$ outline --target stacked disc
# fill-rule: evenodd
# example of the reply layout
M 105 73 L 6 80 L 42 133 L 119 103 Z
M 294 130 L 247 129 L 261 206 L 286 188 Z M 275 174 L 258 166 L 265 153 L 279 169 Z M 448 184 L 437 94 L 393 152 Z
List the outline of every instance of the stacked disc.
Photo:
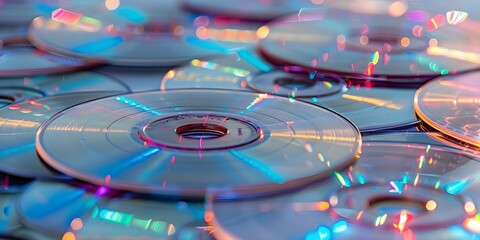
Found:
M 11 137 L 2 153 L 11 157 L 2 159 L 2 170 L 19 176 L 68 181 L 64 182 L 34 182 L 20 196 L 17 208 L 21 220 L 28 227 L 42 230 L 42 234 L 53 237 L 75 237 L 81 239 L 90 239 L 96 236 L 145 236 L 170 238 L 205 239 L 207 226 L 203 221 L 203 211 L 200 203 L 159 199 L 145 193 L 181 199 L 203 198 L 208 193 L 222 192 L 226 200 L 267 195 L 292 189 L 325 177 L 333 171 L 342 169 L 357 160 L 360 149 L 360 135 L 352 124 L 337 114 L 302 102 L 292 102 L 287 98 L 252 93 L 201 89 L 116 95 L 84 103 L 78 103 L 113 94 L 109 92 L 67 94 L 16 103 L 4 108 L 3 131 Z M 41 158 L 54 168 L 46 167 L 32 150 L 36 146 Z M 94 184 L 83 183 L 69 178 L 60 172 Z M 22 236 L 30 232 L 14 231 L 14 236 Z M 158 208 L 161 212 L 155 214 L 147 210 Z M 31 144 L 36 131 L 37 143 Z M 104 233 L 104 227 L 112 230 Z M 40 131 L 35 130 L 41 125 Z
M 0 194 L 3 204 L 0 220 L 0 238 L 11 239 L 237 239 L 475 239 L 480 237 L 478 206 L 480 202 L 476 175 L 480 149 L 480 87 L 478 83 L 480 20 L 476 10 L 480 5 L 472 0 L 458 0 L 455 4 L 435 1 L 266 0 L 230 1 L 190 0 L 143 1 L 123 0 L 36 0 L 0 1 Z
M 293 193 L 274 197 L 244 201 L 222 201 L 212 197 L 207 206 L 207 219 L 215 230 L 214 234 L 219 239 L 240 239 L 263 238 L 294 239 L 350 239 L 366 235 L 370 239 L 469 239 L 478 237 L 476 209 L 479 200 L 476 192 L 477 182 L 474 177 L 478 162 L 478 157 L 446 146 L 432 139 L 424 139 L 416 133 L 385 137 L 381 142 L 370 139 L 365 139 L 362 150 L 362 155 L 357 164 L 347 170 L 333 173 L 328 180 Z M 279 226 L 290 226 L 283 229 Z
M 393 17 L 389 15 L 368 15 L 321 10 L 304 11 L 300 14 L 276 21 L 266 25 L 268 33 L 259 45 L 262 54 L 267 58 L 281 64 L 301 66 L 313 70 L 333 72 L 362 80 L 385 81 L 401 84 L 410 84 L 421 83 L 432 77 L 472 70 L 479 67 L 474 57 L 467 53 L 480 53 L 480 47 L 474 43 L 479 34 L 471 30 L 477 23 L 468 21 L 449 23 L 445 20 L 445 15 L 435 15 L 431 13 L 424 12 L 428 21 L 424 24 L 406 13 L 400 17 Z M 411 9 L 411 12 L 420 10 Z
M 434 128 L 454 138 L 471 144 L 477 147 L 480 147 L 480 116 L 479 112 L 480 106 L 480 85 L 477 80 L 479 73 L 475 72 L 453 77 L 446 77 L 438 78 L 426 84 L 417 90 L 415 97 L 415 109 L 418 115 L 427 123 Z
M 411 88 L 398 88 L 378 87 L 360 82 L 348 81 L 336 74 L 311 72 L 302 68 L 292 66 L 276 67 L 248 51 L 243 51 L 236 53 L 206 60 L 195 59 L 188 64 L 174 69 L 167 73 L 163 79 L 161 85 L 162 90 L 181 88 L 220 88 L 271 94 L 289 97 L 292 101 L 297 100 L 306 101 L 322 107 L 328 108 L 347 117 L 352 122 L 363 132 L 405 127 L 417 124 L 418 120 L 414 113 L 413 104 L 415 89 Z

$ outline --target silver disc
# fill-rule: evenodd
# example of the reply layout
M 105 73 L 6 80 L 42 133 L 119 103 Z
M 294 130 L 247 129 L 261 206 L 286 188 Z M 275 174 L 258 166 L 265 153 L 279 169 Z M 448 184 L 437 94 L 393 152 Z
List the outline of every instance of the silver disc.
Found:
M 313 105 L 267 94 L 201 89 L 140 93 L 107 98 L 83 104 L 60 113 L 44 124 L 37 136 L 37 150 L 42 158 L 55 169 L 80 179 L 100 185 L 105 184 L 112 187 L 131 191 L 183 197 L 203 197 L 207 192 L 228 191 L 231 198 L 243 197 L 281 191 L 320 179 L 337 169 L 341 169 L 353 163 L 358 156 L 361 142 L 358 130 L 349 122 L 337 114 Z
M 475 176 L 479 158 L 462 151 L 440 145 L 434 145 L 409 142 L 373 142 L 365 141 L 362 150 L 362 155 L 357 164 L 342 172 L 335 172 L 330 179 L 319 183 L 315 186 L 285 195 L 269 198 L 246 201 L 219 201 L 212 197 L 208 209 L 209 223 L 215 230 L 215 236 L 221 239 L 250 239 L 254 238 L 285 239 L 352 239 L 361 236 L 370 239 L 476 239 L 480 232 L 476 226 L 479 220 L 476 210 L 480 200 L 480 196 L 476 190 L 479 183 Z

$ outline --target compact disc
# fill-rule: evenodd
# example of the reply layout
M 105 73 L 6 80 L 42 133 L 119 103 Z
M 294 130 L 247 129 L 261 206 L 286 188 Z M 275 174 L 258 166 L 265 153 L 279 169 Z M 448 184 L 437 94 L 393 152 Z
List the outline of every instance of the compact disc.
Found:
M 93 91 L 119 91 L 124 92 L 129 91 L 129 87 L 125 84 L 111 76 L 91 71 L 79 71 L 81 72 L 47 75 L 42 75 L 20 78 L 4 78 L 0 79 L 0 107 L 3 105 L 24 100 L 63 93 Z
M 469 19 L 473 14 L 479 16 L 471 9 L 476 9 L 480 6 L 476 1 L 468 0 L 460 0 L 453 2 L 443 2 L 440 4 L 435 0 L 322 0 L 320 4 L 327 7 L 341 9 L 357 13 L 369 15 L 388 15 L 396 17 L 403 16 L 414 19 L 420 22 L 426 22 L 429 15 L 443 14 L 447 15 L 450 11 L 448 21 L 454 22 L 466 19 L 465 12 Z
M 312 1 L 304 0 L 249 0 L 240 2 L 233 0 L 218 1 L 210 0 L 184 0 L 180 2 L 184 8 L 191 11 L 219 16 L 231 17 L 249 20 L 266 21 L 288 14 L 297 12 L 302 8 L 315 6 Z
M 248 46 L 252 46 L 257 41 L 256 30 L 260 25 L 253 23 L 240 23 L 224 20 L 219 23 L 213 19 L 205 16 L 197 16 L 192 19 L 176 6 L 176 2 L 171 0 L 159 1 L 149 0 L 143 1 L 123 0 L 120 5 L 105 5 L 104 2 L 92 1 L 80 2 L 76 1 L 72 4 L 54 11 L 51 18 L 41 17 L 35 19 L 32 23 L 29 33 L 30 39 L 36 47 L 63 54 L 76 56 L 86 59 L 97 59 L 106 61 L 111 64 L 125 66 L 173 66 L 196 57 L 207 56 Z
M 372 133 L 364 134 L 362 136 L 362 141 L 369 142 L 373 141 L 376 142 L 403 142 L 412 143 L 433 144 L 437 145 L 442 144 L 430 136 L 432 135 L 441 133 L 437 132 L 423 132 L 419 130 L 413 130 L 409 129 L 408 131 L 381 131 Z
M 60 111 L 72 106 L 99 98 L 121 93 L 123 92 L 82 92 L 78 93 L 63 94 L 44 98 L 36 100 L 28 100 L 16 103 L 0 109 L 0 136 L 4 136 L 0 140 L 0 171 L 12 174 L 18 176 L 33 178 L 69 178 L 45 165 L 38 157 L 35 148 L 35 135 L 39 126 L 53 115 Z
M 117 79 L 122 82 L 130 88 L 132 92 L 144 91 L 151 90 L 158 90 L 160 85 L 160 80 L 171 68 L 165 68 L 157 67 L 153 68 L 135 67 L 111 66 L 103 66 L 94 70 L 97 72 L 104 73 Z
M 371 132 L 367 132 L 362 134 L 362 141 L 368 141 L 405 142 L 411 142 L 429 144 L 441 144 L 450 147 L 462 150 L 462 151 L 469 152 L 475 155 L 480 155 L 480 148 L 471 144 L 465 142 L 454 138 L 435 129 L 431 127 L 424 122 L 422 122 L 414 126 L 377 131 Z
M 168 72 L 163 79 L 160 86 L 161 90 L 180 88 L 219 88 L 252 91 L 263 93 L 269 93 L 304 100 L 332 110 L 341 114 L 351 121 L 363 132 L 400 127 L 413 125 L 419 122 L 413 108 L 413 101 L 416 89 L 377 87 L 373 85 L 363 85 L 350 81 L 346 82 L 337 76 L 330 74 L 319 74 L 294 67 L 276 68 L 264 61 L 260 57 L 245 50 L 237 53 L 204 60 L 194 59 L 188 64 L 174 69 Z
M 480 53 L 480 47 L 476 42 L 479 36 L 477 31 L 479 23 L 474 21 L 454 21 L 449 18 L 448 13 L 433 15 L 423 10 L 422 16 L 427 16 L 425 20 L 412 17 L 415 13 L 415 8 L 409 8 L 409 12 L 397 17 L 382 15 L 358 14 L 349 12 L 330 10 L 315 10 L 278 20 L 264 26 L 265 31 L 264 38 L 259 43 L 260 50 L 267 59 L 287 65 L 296 65 L 317 70 L 333 72 L 344 75 L 376 81 L 403 83 L 421 83 L 432 77 L 476 69 L 480 67 L 477 55 Z
M 0 43 L 4 43 L 0 48 L 0 77 L 9 77 L 26 76 L 42 74 L 48 74 L 65 72 L 91 68 L 103 64 L 99 61 L 85 60 L 59 55 L 37 49 L 30 45 L 26 37 L 5 37 Z
M 480 196 L 478 192 L 479 182 L 476 177 L 479 163 L 477 158 L 462 151 L 440 145 L 420 144 L 409 142 L 372 142 L 364 141 L 362 148 L 362 155 L 357 164 L 342 172 L 334 172 L 330 178 L 315 185 L 286 195 L 246 201 L 223 201 L 210 197 L 207 206 L 206 218 L 213 229 L 214 235 L 220 239 L 355 239 L 361 236 L 367 239 L 476 239 L 480 232 L 477 226 L 480 217 L 476 212 L 476 207 L 480 202 Z
M 342 9 L 357 13 L 373 15 L 387 15 L 400 16 L 406 13 L 408 9 L 410 2 L 413 2 L 417 0 L 406 1 L 408 0 L 323 0 L 319 0 L 320 4 L 327 7 L 334 8 Z
M 66 239 L 168 239 L 205 240 L 210 239 L 208 229 L 204 220 L 204 214 L 203 203 L 191 203 L 180 201 L 165 201 L 135 195 L 128 193 L 122 193 L 116 192 L 104 186 L 98 187 L 86 184 L 77 183 L 73 185 L 56 182 L 35 181 L 19 197 L 17 208 L 21 221 L 28 226 L 52 235 L 59 239 L 63 236 L 65 240 L 67 235 L 75 237 Z
M 64 111 L 48 120 L 37 133 L 37 150 L 44 161 L 56 169 L 76 178 L 99 185 L 106 184 L 110 187 L 137 192 L 152 193 L 168 196 L 191 198 L 203 198 L 206 193 L 221 190 L 229 191 L 231 198 L 249 197 L 282 191 L 320 179 L 337 169 L 343 168 L 354 162 L 358 156 L 361 142 L 358 130 L 349 122 L 337 114 L 310 104 L 265 94 L 220 90 L 197 89 L 161 91 L 122 95 L 82 104 Z
M 408 89 L 388 88 L 357 86 L 353 85 L 341 93 L 323 98 L 313 98 L 308 100 L 318 105 L 338 112 L 357 125 L 362 132 L 376 131 L 381 130 L 416 125 L 419 121 L 416 116 L 413 107 L 413 103 L 414 89 Z
M 35 17 L 42 16 L 50 16 L 54 10 L 65 5 L 69 5 L 74 2 L 78 3 L 91 1 L 93 0 L 70 0 L 66 1 L 52 0 L 0 0 L 0 24 L 3 25 L 13 27 L 24 27 L 28 26 Z
M 477 80 L 480 75 L 477 71 L 472 73 L 462 74 L 450 77 L 442 77 L 428 83 L 421 87 L 417 92 L 415 98 L 415 109 L 420 118 L 433 127 L 444 133 L 462 141 L 472 144 L 478 147 L 480 146 L 480 89 L 480 84 Z
M 19 102 L 28 99 L 39 98 L 44 96 L 43 92 L 37 90 L 24 87 L 0 87 L 0 108 L 1 108 L 8 105 L 12 103 Z

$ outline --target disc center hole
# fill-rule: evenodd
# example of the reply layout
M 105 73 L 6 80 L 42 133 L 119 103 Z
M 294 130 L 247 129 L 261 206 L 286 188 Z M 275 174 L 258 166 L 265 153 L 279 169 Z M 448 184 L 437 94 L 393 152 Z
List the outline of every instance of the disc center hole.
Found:
M 274 84 L 281 86 L 281 87 L 293 90 L 301 90 L 310 88 L 314 86 L 315 84 L 315 80 L 306 79 L 302 77 L 290 76 L 288 77 L 280 77 L 276 79 L 275 78 Z
M 12 96 L 4 95 L 0 95 L 0 103 L 11 103 L 15 102 L 15 100 Z
M 184 30 L 184 27 L 178 23 L 174 21 L 169 22 L 167 21 L 163 22 L 159 21 L 161 22 L 149 22 L 145 24 L 133 25 L 126 25 L 127 33 L 130 33 L 141 36 L 142 35 L 156 34 L 177 35 L 182 35 Z
M 369 42 L 376 44 L 383 44 L 387 43 L 392 45 L 395 44 L 399 44 L 401 40 L 401 37 L 393 35 L 385 34 L 374 34 L 376 35 L 368 36 Z
M 228 133 L 228 129 L 220 125 L 216 124 L 201 123 L 197 123 L 195 124 L 187 124 L 176 128 L 175 132 L 179 135 L 186 138 L 197 139 L 211 139 L 218 138 L 224 136 Z
M 368 205 L 369 209 L 384 213 L 399 213 L 403 210 L 410 212 L 419 214 L 427 211 L 426 207 L 427 201 L 422 200 L 418 199 L 405 197 L 401 196 L 385 196 L 373 198 L 368 201 Z

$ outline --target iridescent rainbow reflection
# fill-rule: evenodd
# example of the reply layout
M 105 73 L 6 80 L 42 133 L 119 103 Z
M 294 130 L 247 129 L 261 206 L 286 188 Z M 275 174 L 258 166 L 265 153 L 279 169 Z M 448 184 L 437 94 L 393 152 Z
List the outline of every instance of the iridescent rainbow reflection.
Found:
M 132 214 L 126 213 L 104 208 L 100 208 L 96 206 L 92 209 L 91 219 L 98 219 L 130 227 L 130 226 L 152 231 L 170 236 L 174 234 L 176 230 L 174 225 L 163 221 L 150 219 L 141 219 L 137 218 Z M 80 228 L 75 230 L 80 230 Z
M 454 25 L 458 24 L 466 20 L 468 16 L 468 13 L 463 11 L 449 11 L 446 13 L 446 17 L 449 24 Z
M 216 236 L 237 239 L 250 239 L 250 237 L 289 239 L 334 239 L 341 240 L 364 236 L 369 239 L 401 239 L 405 240 L 426 239 L 441 235 L 447 239 L 473 239 L 480 232 L 479 215 L 475 215 L 478 200 L 474 200 L 479 183 L 475 180 L 462 179 L 462 176 L 478 175 L 475 170 L 478 163 L 476 156 L 454 149 L 434 144 L 423 144 L 392 142 L 377 142 L 365 141 L 362 151 L 362 155 L 358 162 L 343 172 L 334 172 L 329 180 L 312 187 L 285 195 L 254 200 L 229 202 L 209 199 L 208 209 L 211 216 L 209 223 L 215 230 L 213 234 Z M 290 226 L 286 229 L 278 232 L 278 226 Z
M 403 82 L 410 83 L 427 81 L 422 78 L 478 69 L 478 63 L 472 55 L 479 55 L 478 49 L 474 43 L 478 37 L 475 30 L 477 22 L 469 19 L 467 12 L 457 10 L 445 11 L 427 11 L 423 3 L 412 3 L 413 7 L 392 15 L 391 9 L 380 15 L 345 14 L 334 10 L 328 11 L 324 9 L 302 9 L 298 15 L 293 15 L 268 23 L 265 27 L 269 31 L 259 41 L 259 48 L 264 56 L 278 64 L 299 66 L 320 71 L 327 71 L 349 76 L 353 74 L 370 77 L 374 77 L 371 81 L 377 81 L 375 77 L 390 78 L 395 82 L 400 76 Z M 362 2 L 362 10 L 366 4 Z M 345 1 L 350 5 L 352 1 Z M 445 49 L 452 49 L 446 53 Z M 398 1 L 399 6 L 403 5 Z
M 455 76 L 439 78 L 426 84 L 417 90 L 414 103 L 415 111 L 429 126 L 439 130 L 443 133 L 447 134 L 451 137 L 475 146 L 480 146 L 480 128 L 478 111 L 480 104 L 480 99 L 477 94 L 480 92 L 480 84 L 478 84 L 478 72 L 472 72 Z
M 28 221 L 35 227 L 46 227 L 50 237 L 60 239 L 80 239 L 115 238 L 170 239 L 193 239 L 205 239 L 209 238 L 208 228 L 203 219 L 204 210 L 201 204 L 178 201 L 166 201 L 138 195 L 134 196 L 130 194 L 101 187 L 76 182 L 68 184 L 58 182 L 38 181 L 29 186 L 26 190 L 31 195 L 21 196 L 21 214 L 28 217 Z M 34 199 L 29 199 L 34 195 Z
M 80 29 L 91 32 L 95 32 L 100 30 L 102 26 L 102 22 L 98 20 L 84 15 L 83 14 L 70 11 L 60 8 L 55 10 L 52 13 L 52 19 L 59 22 L 69 25 L 75 26 L 79 28 Z M 38 17 L 37 20 L 37 27 L 38 25 L 40 20 Z
M 226 73 L 230 73 L 236 76 L 242 77 L 246 77 L 251 73 L 247 70 L 225 66 L 223 66 L 214 62 L 201 61 L 197 59 L 195 59 L 191 61 L 191 65 L 195 67 L 200 67 L 213 70 L 218 70 Z

